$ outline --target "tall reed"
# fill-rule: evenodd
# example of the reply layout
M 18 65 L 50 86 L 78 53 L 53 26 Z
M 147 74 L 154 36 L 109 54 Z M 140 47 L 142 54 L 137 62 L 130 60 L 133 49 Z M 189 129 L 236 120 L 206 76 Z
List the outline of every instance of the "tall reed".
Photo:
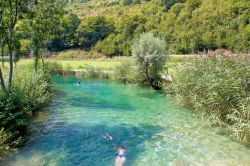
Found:
M 192 63 L 188 63 L 178 68 L 178 72 L 176 72 L 173 83 L 165 85 L 165 92 L 173 95 L 182 103 L 190 107 L 196 111 L 206 115 L 210 120 L 213 125 L 220 125 L 225 126 L 235 139 L 245 142 L 250 142 L 250 114 L 249 89 L 250 69 L 250 65 L 247 59 L 243 57 L 232 58 L 220 56 L 213 57 L 203 57 L 195 58 Z

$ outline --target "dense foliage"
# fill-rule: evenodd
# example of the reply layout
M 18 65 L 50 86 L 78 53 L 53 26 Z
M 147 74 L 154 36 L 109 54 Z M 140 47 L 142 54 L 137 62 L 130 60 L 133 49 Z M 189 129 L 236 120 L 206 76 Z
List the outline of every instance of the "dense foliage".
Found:
M 79 46 L 80 46 L 84 48 L 89 48 L 96 44 L 97 42 L 106 38 L 109 34 L 113 32 L 114 29 L 113 22 L 102 16 L 98 16 L 96 17 L 89 17 L 81 23 L 77 30 L 77 35 L 79 43 L 78 42 Z
M 218 56 L 209 58 L 201 57 L 194 60 L 193 62 L 181 67 L 176 73 L 172 84 L 166 86 L 166 92 L 174 95 L 179 100 L 186 105 L 192 108 L 196 111 L 208 115 L 211 123 L 227 126 L 231 134 L 235 136 L 236 139 L 247 142 L 250 141 L 250 103 L 249 99 L 250 93 L 249 89 L 250 71 L 250 65 L 246 59 L 242 58 L 235 59 Z
M 14 74 L 14 79 L 15 81 L 11 90 L 9 90 L 7 94 L 0 90 L 0 128 L 4 128 L 4 131 L 0 129 L 0 152 L 6 150 L 6 143 L 10 143 L 20 137 L 26 132 L 26 128 L 29 123 L 30 119 L 35 111 L 36 111 L 49 101 L 50 95 L 51 84 L 49 75 L 45 72 L 40 71 L 36 74 L 31 68 L 26 67 L 26 69 Z
M 146 32 L 150 32 L 162 36 L 166 42 L 166 47 L 174 53 L 179 53 L 183 54 L 190 53 L 208 52 L 209 50 L 224 49 L 239 53 L 249 53 L 250 49 L 250 30 L 249 19 L 250 11 L 247 9 L 250 4 L 249 0 L 220 0 L 222 1 L 210 0 L 125 0 L 121 1 L 115 0 L 108 0 L 100 1 L 96 0 L 80 1 L 76 1 L 65 3 L 61 1 L 51 1 L 49 4 L 42 1 L 26 1 L 19 4 L 21 5 L 15 25 L 18 24 L 18 28 L 14 28 L 15 33 L 11 47 L 15 54 L 14 58 L 32 53 L 34 57 L 38 57 L 47 51 L 59 51 L 72 48 L 80 48 L 90 50 L 92 54 L 96 52 L 110 57 L 123 55 L 127 56 L 131 56 L 131 47 L 134 40 L 138 39 L 141 33 Z M 1 19 L 6 22 L 0 29 L 2 37 L 8 36 L 8 23 L 6 19 Z M 1 37 L 0 43 L 2 50 L 8 51 L 6 41 L 11 41 Z
M 142 32 L 152 32 L 161 35 L 165 40 L 167 44 L 166 46 L 175 53 L 192 53 L 207 52 L 210 50 L 223 49 L 227 49 L 233 52 L 249 53 L 250 49 L 250 30 L 249 19 L 250 11 L 247 9 L 250 4 L 249 0 L 220 0 L 222 1 L 213 0 L 146 0 L 139 1 L 125 0 L 120 2 L 116 0 L 110 1 L 104 1 L 93 0 L 83 3 L 77 2 L 69 3 L 67 7 L 84 21 L 88 19 L 88 17 L 100 17 L 100 15 L 110 18 L 115 22 L 114 32 L 97 43 L 93 50 L 101 53 L 110 57 L 118 55 L 131 55 L 130 47 L 131 47 L 133 40 L 137 39 Z

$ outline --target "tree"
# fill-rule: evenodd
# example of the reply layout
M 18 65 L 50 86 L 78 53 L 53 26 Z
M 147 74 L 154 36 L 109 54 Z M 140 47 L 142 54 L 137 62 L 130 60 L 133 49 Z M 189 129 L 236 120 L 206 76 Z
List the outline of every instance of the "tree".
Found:
M 66 49 L 73 48 L 78 46 L 76 34 L 76 32 L 81 21 L 80 20 L 77 16 L 77 15 L 71 13 L 69 14 L 64 15 L 62 21 L 61 26 L 59 29 L 60 34 L 58 33 L 58 35 L 49 40 L 47 44 L 47 49 L 50 51 L 60 51 L 64 49 Z
M 94 49 L 95 50 L 106 55 L 110 57 L 113 56 L 121 56 L 119 55 L 126 56 L 130 56 L 131 54 L 131 47 L 133 39 L 139 37 L 141 33 L 145 32 L 145 24 L 147 20 L 144 16 L 140 14 L 131 15 L 125 14 L 121 19 L 116 28 L 116 33 L 110 35 L 102 41 L 98 42 Z
M 4 1 L 2 0 L 0 2 L 0 40 L 1 48 L 2 64 L 3 67 L 4 63 L 4 46 L 5 44 L 4 45 L 6 34 L 6 27 L 4 26 L 3 19 L 3 14 L 5 8 L 6 8 L 5 4 L 6 5 Z M 1 88 L 2 88 L 4 92 L 6 92 L 6 88 L 3 76 L 1 66 L 0 69 L 0 74 Z
M 22 18 L 20 17 L 26 10 L 26 8 L 30 1 L 28 0 L 1 0 L 0 6 L 1 18 L 0 17 L 1 25 L 1 36 L 4 36 L 4 41 L 2 40 L 3 44 L 7 43 L 6 44 L 8 48 L 9 54 L 9 70 L 8 85 L 8 89 L 11 89 L 12 85 L 13 71 L 13 64 L 15 59 L 15 55 L 14 52 L 17 47 L 18 39 L 16 35 L 16 29 L 15 29 L 17 22 Z M 2 89 L 5 89 L 6 85 L 5 86 L 4 80 L 2 76 L 2 74 L 0 71 L 0 77 Z
M 88 17 L 86 20 L 81 23 L 77 30 L 77 37 L 79 41 L 79 44 L 81 47 L 89 49 L 90 47 L 94 46 L 97 42 L 102 40 L 106 38 L 110 34 L 113 32 L 114 32 L 114 24 L 112 20 L 110 20 L 103 16 L 98 16 L 94 17 Z
M 73 47 L 77 45 L 76 37 L 76 33 L 77 29 L 81 22 L 79 18 L 78 19 L 77 15 L 71 13 L 66 15 L 63 18 L 62 24 L 63 30 L 63 38 L 62 36 L 64 43 L 64 44 L 66 47 L 67 48 Z
M 150 86 L 155 89 L 161 89 L 160 85 L 161 79 L 161 72 L 166 63 L 167 54 L 166 53 L 165 47 L 166 45 L 165 41 L 159 38 L 154 36 L 153 33 L 143 33 L 140 38 L 135 42 L 134 43 L 132 47 L 132 55 L 137 65 L 137 70 L 139 73 Z
M 4 54 L 6 42 L 5 39 L 6 41 L 6 28 L 4 24 L 3 15 L 4 9 L 6 9 L 6 5 L 4 1 L 1 0 L 0 3 L 0 43 L 2 62 L 2 67 L 4 67 Z
M 38 0 L 40 1 L 35 1 L 31 6 L 29 16 L 30 14 L 30 19 L 31 41 L 31 48 L 34 59 L 34 67 L 36 72 L 38 69 L 38 62 L 40 58 L 43 60 L 43 58 L 41 55 L 41 50 L 45 48 L 45 44 L 48 40 L 53 38 L 57 36 L 59 31 L 61 27 L 61 17 L 63 16 L 64 12 L 63 10 L 64 4 L 62 1 L 50 0 L 52 1 Z

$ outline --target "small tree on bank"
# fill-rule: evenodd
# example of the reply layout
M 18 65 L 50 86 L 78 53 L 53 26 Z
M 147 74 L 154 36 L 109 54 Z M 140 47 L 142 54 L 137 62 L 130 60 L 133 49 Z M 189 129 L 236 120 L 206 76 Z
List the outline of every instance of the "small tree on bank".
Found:
M 161 73 L 166 63 L 167 55 L 165 47 L 166 46 L 166 42 L 158 37 L 155 37 L 153 33 L 145 33 L 141 35 L 141 36 L 133 45 L 131 51 L 132 51 L 132 55 L 135 61 L 137 69 L 137 72 L 142 76 L 143 80 L 147 82 L 152 88 L 157 90 L 161 89 L 160 82 L 161 84 Z

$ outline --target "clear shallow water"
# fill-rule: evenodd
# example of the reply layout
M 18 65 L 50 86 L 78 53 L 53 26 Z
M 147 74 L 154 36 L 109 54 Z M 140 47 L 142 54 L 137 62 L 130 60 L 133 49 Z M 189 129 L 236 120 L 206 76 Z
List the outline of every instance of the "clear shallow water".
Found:
M 27 166 L 108 166 L 114 165 L 115 151 L 115 147 L 122 145 L 127 148 L 127 166 L 163 166 L 172 165 L 176 166 L 189 165 L 244 165 L 250 165 L 250 149 L 233 141 L 228 137 L 219 133 L 216 129 L 207 127 L 197 116 L 169 102 L 163 94 L 144 88 L 135 87 L 102 80 L 82 80 L 75 77 L 65 77 L 57 76 L 53 78 L 56 86 L 60 91 L 54 98 L 47 110 L 38 113 L 37 117 L 33 121 L 29 130 L 30 135 L 26 144 L 14 155 L 6 158 L 0 165 Z M 113 141 L 108 141 L 102 138 L 102 133 L 108 133 L 113 136 Z M 82 82 L 81 86 L 74 85 L 78 81 Z

